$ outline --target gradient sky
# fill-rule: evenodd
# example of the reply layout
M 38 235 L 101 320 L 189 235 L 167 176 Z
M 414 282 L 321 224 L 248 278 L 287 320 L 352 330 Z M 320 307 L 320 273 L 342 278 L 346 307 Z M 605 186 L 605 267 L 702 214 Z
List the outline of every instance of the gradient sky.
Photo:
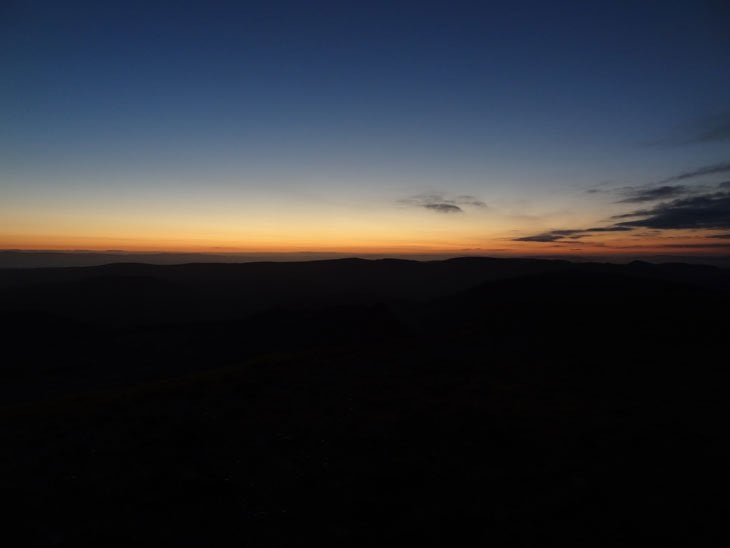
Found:
M 682 1 L 328 2 L 258 2 L 136 2 L 12 1 L 0 10 L 0 248 L 228 251 L 461 252 L 533 254 L 647 252 L 730 253 L 730 92 L 730 8 L 726 1 Z

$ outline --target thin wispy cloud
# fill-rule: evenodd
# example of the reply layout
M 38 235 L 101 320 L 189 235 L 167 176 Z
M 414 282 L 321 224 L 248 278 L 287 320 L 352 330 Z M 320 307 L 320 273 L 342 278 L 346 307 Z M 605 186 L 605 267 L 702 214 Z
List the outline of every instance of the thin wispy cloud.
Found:
M 469 195 L 459 195 L 454 200 L 456 204 L 471 206 L 479 208 L 487 208 L 486 203 L 480 200 L 473 196 Z
M 452 204 L 444 203 L 429 203 L 423 205 L 424 208 L 440 213 L 444 213 L 448 214 L 453 213 L 464 213 L 463 209 L 458 206 Z
M 730 250 L 730 243 L 689 243 L 687 244 L 665 244 L 661 247 L 670 248 L 675 248 L 698 249 L 725 249 Z
M 673 182 L 691 179 L 703 176 L 726 173 L 730 173 L 730 161 L 721 163 L 705 166 L 692 170 L 683 172 L 674 176 L 669 177 L 660 181 L 659 184 L 663 184 Z
M 725 142 L 730 142 L 730 112 L 719 115 L 713 119 L 707 121 L 705 127 L 700 129 L 693 138 L 686 142 L 704 143 Z
M 633 229 L 623 226 L 610 226 L 608 227 L 596 227 L 584 229 L 561 229 L 553 230 L 537 234 L 514 239 L 514 241 L 539 242 L 548 242 L 573 241 L 595 233 L 616 232 L 625 232 Z
M 616 195 L 620 198 L 615 203 L 621 204 L 646 203 L 679 198 L 681 197 L 702 194 L 717 188 L 730 188 L 730 181 L 719 183 L 696 182 L 692 180 L 718 174 L 730 173 L 730 162 L 723 162 L 715 164 L 707 165 L 691 170 L 684 171 L 656 182 L 639 185 L 605 189 L 591 188 L 584 190 L 588 194 L 611 194 Z M 687 181 L 680 184 L 673 184 L 681 181 Z
M 624 191 L 625 197 L 616 203 L 640 203 L 657 201 L 679 197 L 689 192 L 689 188 L 683 185 L 673 186 L 664 185 L 664 186 L 649 188 L 632 188 Z
M 581 232 L 580 230 L 564 229 L 553 230 L 533 235 L 516 238 L 513 241 L 536 242 L 554 242 L 567 239 Z
M 722 112 L 682 126 L 675 129 L 670 136 L 648 143 L 649 145 L 658 146 L 673 146 L 697 144 L 706 144 L 730 142 L 730 112 Z
M 453 197 L 449 197 L 441 193 L 427 193 L 425 194 L 420 194 L 399 200 L 398 203 L 402 205 L 424 208 L 437 213 L 446 214 L 465 213 L 465 208 L 475 208 L 484 209 L 488 207 L 482 200 L 470 195 L 460 195 Z

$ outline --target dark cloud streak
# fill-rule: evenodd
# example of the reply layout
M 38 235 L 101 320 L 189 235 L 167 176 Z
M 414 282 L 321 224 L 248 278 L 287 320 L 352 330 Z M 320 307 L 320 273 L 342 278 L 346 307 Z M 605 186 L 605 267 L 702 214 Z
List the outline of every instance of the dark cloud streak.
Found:
M 715 193 L 679 199 L 660 204 L 653 208 L 614 217 L 615 218 L 625 218 L 641 216 L 646 218 L 632 221 L 623 221 L 617 226 L 634 227 L 642 227 L 660 229 L 730 229 L 730 192 L 717 192 Z
M 616 189 L 624 197 L 616 203 L 625 204 L 647 204 L 647 207 L 615 215 L 610 218 L 613 222 L 611 226 L 582 229 L 557 229 L 518 238 L 514 241 L 553 243 L 570 243 L 595 233 L 621 232 L 644 228 L 658 230 L 730 230 L 730 182 L 668 185 L 664 183 L 688 180 L 699 177 L 730 172 L 730 161 L 706 166 L 670 177 L 656 184 Z M 730 234 L 717 234 L 706 237 L 716 239 L 730 239 Z M 728 244 L 708 244 L 704 247 L 723 247 Z
M 452 204 L 442 203 L 430 203 L 428 204 L 424 204 L 422 207 L 441 213 L 449 214 L 454 213 L 464 213 L 463 209 L 458 206 Z
M 399 200 L 400 204 L 423 208 L 442 214 L 465 213 L 463 207 L 474 207 L 482 209 L 486 209 L 487 205 L 482 201 L 471 195 L 460 195 L 453 198 L 448 198 L 442 194 L 438 193 L 432 193 L 430 194 L 422 194 Z
M 665 185 L 659 187 L 639 189 L 630 189 L 626 191 L 627 197 L 616 203 L 639 203 L 663 200 L 664 199 L 675 198 L 688 192 L 688 188 L 682 185 L 676 186 L 669 186 Z
M 554 230 L 534 235 L 517 238 L 513 241 L 540 242 L 554 242 L 563 240 L 569 237 L 580 233 L 580 230 Z
M 730 162 L 725 162 L 723 163 L 715 164 L 695 169 L 696 170 L 687 171 L 660 181 L 660 184 L 685 180 L 707 175 L 726 173 L 730 173 Z
M 594 233 L 615 232 L 623 232 L 632 230 L 632 228 L 623 226 L 611 226 L 607 227 L 596 227 L 585 229 L 568 229 L 554 230 L 534 235 L 517 238 L 513 241 L 542 242 L 558 242 L 568 240 L 575 240 Z

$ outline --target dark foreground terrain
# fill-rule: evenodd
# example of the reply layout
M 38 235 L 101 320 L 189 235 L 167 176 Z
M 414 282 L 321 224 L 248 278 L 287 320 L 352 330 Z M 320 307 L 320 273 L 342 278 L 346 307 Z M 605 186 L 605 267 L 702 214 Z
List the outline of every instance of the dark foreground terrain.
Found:
M 683 264 L 579 265 L 561 261 L 464 259 L 435 262 L 342 260 L 299 263 L 201 264 L 170 266 L 126 264 L 78 268 L 0 270 L 0 324 L 4 356 L 0 377 L 0 432 L 4 444 L 0 481 L 11 510 L 4 513 L 6 535 L 19 528 L 23 546 L 229 546 L 362 545 L 621 546 L 676 542 L 689 546 L 711 546 L 724 531 L 726 490 L 719 480 L 727 464 L 727 352 L 730 270 Z

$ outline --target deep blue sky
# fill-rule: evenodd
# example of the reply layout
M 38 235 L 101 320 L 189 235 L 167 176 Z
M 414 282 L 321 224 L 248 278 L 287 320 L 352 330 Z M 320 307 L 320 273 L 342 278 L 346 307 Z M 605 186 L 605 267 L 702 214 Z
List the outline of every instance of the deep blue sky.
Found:
M 288 233 L 270 225 L 331 223 L 311 230 L 310 242 L 346 225 L 365 241 L 374 225 L 373 245 L 383 240 L 383 225 L 426 246 L 471 244 L 548 230 L 603 222 L 617 200 L 604 197 L 605 192 L 657 182 L 683 172 L 730 161 L 730 8 L 725 1 L 692 1 L 456 2 L 12 2 L 2 9 L 0 169 L 3 214 L 11 219 L 4 241 L 24 243 L 23 235 L 78 237 L 106 231 L 111 238 L 127 229 L 201 234 L 201 241 L 247 248 L 244 234 L 257 234 L 272 247 Z M 443 209 L 427 208 L 429 201 L 459 207 L 465 215 L 442 215 Z M 431 221 L 438 236 L 415 228 Z M 465 195 L 488 207 L 470 207 Z M 715 184 L 728 174 L 719 169 Z M 145 230 L 143 218 L 155 218 Z

